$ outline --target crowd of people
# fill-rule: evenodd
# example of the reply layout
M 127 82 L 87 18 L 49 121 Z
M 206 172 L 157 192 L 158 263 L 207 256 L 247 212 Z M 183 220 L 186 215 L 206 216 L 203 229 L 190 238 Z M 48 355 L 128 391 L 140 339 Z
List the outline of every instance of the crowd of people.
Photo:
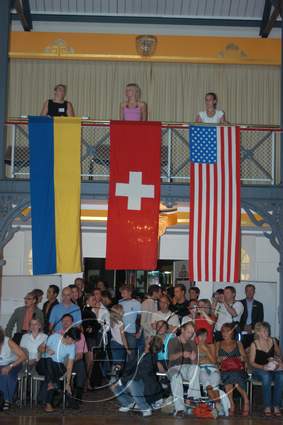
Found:
M 283 367 L 282 356 L 277 339 L 271 336 L 269 323 L 264 322 L 264 305 L 255 299 L 255 287 L 249 283 L 245 288 L 246 298 L 237 301 L 235 286 L 227 286 L 214 292 L 212 299 L 200 299 L 200 289 L 192 285 L 187 294 L 185 285 L 178 284 L 165 290 L 158 285 L 150 285 L 147 295 L 141 296 L 129 285 L 122 285 L 115 297 L 103 281 L 97 281 L 94 287 L 89 289 L 82 278 L 77 278 L 73 284 L 63 288 L 60 299 L 57 285 L 50 285 L 47 291 L 47 301 L 40 307 L 44 294 L 39 288 L 29 292 L 24 299 L 24 306 L 16 309 L 10 317 L 5 330 L 0 328 L 0 388 L 4 401 L 3 409 L 8 410 L 15 399 L 18 374 L 23 367 L 27 367 L 31 375 L 38 374 L 45 377 L 39 392 L 38 397 L 46 412 L 54 412 L 54 396 L 59 391 L 63 375 L 65 380 L 65 388 L 75 408 L 83 401 L 83 394 L 94 389 L 107 387 L 118 398 L 120 412 L 127 412 L 133 408 L 137 409 L 145 416 L 151 416 L 154 410 L 162 408 L 171 397 L 175 415 L 182 418 L 190 408 L 197 413 L 196 407 L 201 405 L 203 399 L 207 400 L 207 407 L 220 415 L 235 415 L 237 405 L 234 398 L 236 392 L 242 399 L 241 415 L 247 416 L 251 413 L 247 387 L 249 376 L 262 383 L 264 416 L 281 416 L 283 384 Z
M 120 120 L 133 121 L 147 121 L 148 117 L 148 108 L 147 103 L 141 100 L 141 90 L 138 84 L 134 83 L 130 83 L 126 85 L 125 92 L 125 100 L 120 103 L 119 116 Z M 41 115 L 53 117 L 56 116 L 75 116 L 74 108 L 71 102 L 65 99 L 67 88 L 65 84 L 57 84 L 54 88 L 53 98 L 45 101 L 41 111 Z M 216 93 L 212 92 L 208 92 L 205 96 L 205 110 L 198 113 L 195 119 L 195 123 L 220 124 L 228 124 L 225 117 L 225 113 L 221 110 L 217 109 L 218 98 Z

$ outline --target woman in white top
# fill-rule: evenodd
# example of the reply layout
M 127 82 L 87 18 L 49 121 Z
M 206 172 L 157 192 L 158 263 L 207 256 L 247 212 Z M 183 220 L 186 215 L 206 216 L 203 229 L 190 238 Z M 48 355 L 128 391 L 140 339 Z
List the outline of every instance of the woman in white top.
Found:
M 110 320 L 111 338 L 110 347 L 111 345 L 112 360 L 113 366 L 124 363 L 126 358 L 126 353 L 131 354 L 128 347 L 127 340 L 124 333 L 124 327 L 123 318 L 124 310 L 122 304 L 117 304 L 112 307 L 110 313 Z
M 23 362 L 25 362 L 27 358 L 23 350 L 14 342 L 9 338 L 5 336 L 4 331 L 0 326 L 0 390 L 4 396 L 4 403 L 3 410 L 8 410 L 13 399 L 14 394 L 16 389 L 17 379 L 18 372 L 21 368 Z
M 29 332 L 23 335 L 21 339 L 20 346 L 27 352 L 29 361 L 29 366 L 34 366 L 39 359 L 39 353 L 38 349 L 40 345 L 46 341 L 47 335 L 41 332 L 41 322 L 37 319 L 32 319 L 30 322 L 30 327 Z
M 210 92 L 205 95 L 205 100 L 206 110 L 204 111 L 199 112 L 197 116 L 195 121 L 199 123 L 218 124 L 226 124 L 225 113 L 221 110 L 217 110 L 217 105 L 218 99 L 216 94 L 212 92 Z

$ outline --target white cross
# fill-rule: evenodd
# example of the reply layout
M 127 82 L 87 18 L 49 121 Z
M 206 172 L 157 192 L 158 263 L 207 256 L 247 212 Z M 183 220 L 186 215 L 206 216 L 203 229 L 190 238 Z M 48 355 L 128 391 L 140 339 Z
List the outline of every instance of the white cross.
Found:
M 129 171 L 129 183 L 116 183 L 116 187 L 115 194 L 117 196 L 124 196 L 128 197 L 127 210 L 141 210 L 141 198 L 154 198 L 154 185 L 142 185 L 142 172 L 137 172 Z

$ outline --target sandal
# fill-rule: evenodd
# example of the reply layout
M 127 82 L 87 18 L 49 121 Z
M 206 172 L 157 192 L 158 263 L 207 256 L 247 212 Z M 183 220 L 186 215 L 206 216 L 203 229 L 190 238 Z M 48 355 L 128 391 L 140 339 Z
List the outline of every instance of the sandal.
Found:
M 10 405 L 11 405 L 9 401 L 4 401 L 2 409 L 4 411 L 6 411 L 10 409 Z

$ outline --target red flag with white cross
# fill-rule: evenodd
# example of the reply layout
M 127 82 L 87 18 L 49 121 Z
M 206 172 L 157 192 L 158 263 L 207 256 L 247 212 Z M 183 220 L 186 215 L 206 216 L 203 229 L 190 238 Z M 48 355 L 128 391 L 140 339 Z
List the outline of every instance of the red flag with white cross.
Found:
M 153 270 L 157 267 L 158 247 L 158 235 L 160 192 L 161 128 L 161 122 L 144 122 L 112 121 L 110 127 L 110 174 L 107 231 L 106 264 L 106 269 L 145 270 Z

